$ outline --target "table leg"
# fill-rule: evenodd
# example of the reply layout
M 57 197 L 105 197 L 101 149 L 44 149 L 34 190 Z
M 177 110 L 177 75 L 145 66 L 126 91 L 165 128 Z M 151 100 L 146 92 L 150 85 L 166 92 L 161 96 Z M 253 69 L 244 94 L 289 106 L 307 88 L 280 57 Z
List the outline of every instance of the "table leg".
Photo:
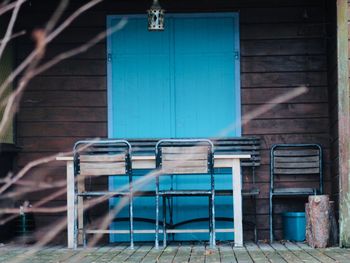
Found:
M 73 161 L 67 161 L 66 167 L 67 181 L 67 244 L 68 248 L 73 248 L 74 246 L 74 178 Z
M 232 166 L 232 173 L 233 201 L 234 223 L 234 230 L 235 236 L 234 241 L 235 247 L 239 247 L 243 246 L 243 234 L 242 213 L 242 197 L 241 192 L 242 186 L 241 179 L 241 175 L 240 160 L 238 159 L 233 159 Z
M 78 228 L 79 230 L 83 230 L 84 228 L 84 208 L 83 204 L 84 198 L 81 196 L 79 196 L 78 199 Z M 81 193 L 85 192 L 85 180 L 81 178 L 77 181 L 78 192 Z M 78 245 L 85 245 L 84 242 L 84 234 L 83 232 L 79 232 L 78 237 Z

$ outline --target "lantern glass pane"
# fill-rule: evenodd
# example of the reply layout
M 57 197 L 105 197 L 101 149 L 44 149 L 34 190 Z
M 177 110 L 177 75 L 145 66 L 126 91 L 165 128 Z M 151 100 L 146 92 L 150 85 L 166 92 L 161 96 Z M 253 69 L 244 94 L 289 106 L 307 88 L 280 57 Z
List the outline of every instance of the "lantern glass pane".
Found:
M 163 10 L 160 8 L 156 8 L 152 7 L 152 8 L 148 10 L 148 29 L 152 31 L 163 30 L 164 30 L 164 10 Z

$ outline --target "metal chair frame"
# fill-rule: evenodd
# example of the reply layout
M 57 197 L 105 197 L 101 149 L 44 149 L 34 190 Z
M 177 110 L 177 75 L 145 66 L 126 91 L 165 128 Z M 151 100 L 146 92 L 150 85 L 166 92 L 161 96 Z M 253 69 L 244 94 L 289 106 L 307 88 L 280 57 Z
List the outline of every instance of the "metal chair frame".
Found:
M 210 183 L 210 190 L 207 191 L 203 190 L 188 190 L 178 191 L 180 190 L 160 191 L 159 188 L 159 176 L 156 177 L 156 220 L 155 247 L 158 248 L 159 246 L 159 197 L 162 196 L 163 198 L 163 245 L 165 248 L 167 240 L 166 219 L 166 197 L 179 196 L 209 196 L 209 222 L 210 244 L 211 247 L 215 247 L 216 240 L 215 229 L 215 192 L 214 169 L 214 164 L 213 166 L 214 158 L 214 145 L 210 140 L 206 139 L 164 139 L 157 142 L 155 149 L 156 153 L 156 166 L 158 169 L 162 169 L 162 148 L 164 144 L 171 147 L 185 147 L 183 146 L 194 147 L 199 145 L 203 146 L 203 144 L 208 146 L 207 169 L 207 174 L 211 174 Z M 171 174 L 171 176 L 183 173 L 175 173 L 177 172 Z
M 273 202 L 274 196 L 286 196 L 290 197 L 295 196 L 307 196 L 311 194 L 323 194 L 323 182 L 322 159 L 322 147 L 318 144 L 277 144 L 272 146 L 270 153 L 270 180 L 269 203 L 269 214 L 270 236 L 270 242 L 273 242 L 274 238 L 273 219 L 273 213 L 274 211 L 273 206 Z M 319 188 L 313 188 L 311 192 L 306 188 L 288 188 L 291 192 L 276 192 L 275 190 L 280 188 L 275 188 L 275 174 L 279 174 L 275 172 L 275 153 L 276 149 L 284 149 L 282 148 L 299 149 L 304 148 L 308 150 L 314 149 L 318 151 L 318 159 L 318 163 L 319 173 L 304 173 L 307 175 L 312 175 L 319 174 Z M 286 176 L 298 175 L 296 174 L 290 173 Z M 283 156 L 287 158 L 294 156 Z M 287 173 L 280 173 L 285 175 Z M 307 161 L 304 162 L 307 163 Z
M 133 214 L 133 200 L 132 177 L 132 171 L 131 158 L 132 150 L 131 146 L 129 142 L 125 140 L 82 140 L 77 142 L 76 142 L 73 148 L 74 158 L 74 175 L 75 179 L 74 196 L 74 248 L 76 249 L 78 245 L 78 238 L 79 232 L 83 231 L 83 245 L 86 246 L 86 232 L 84 226 L 84 222 L 82 228 L 84 229 L 79 229 L 78 222 L 78 199 L 91 196 L 101 196 L 120 197 L 129 196 L 129 224 L 130 244 L 130 248 L 134 249 L 134 237 Z M 110 192 L 112 191 L 103 192 L 99 191 L 81 192 L 78 191 L 78 180 L 82 180 L 78 177 L 80 174 L 80 159 L 79 161 L 80 152 L 79 148 L 85 145 L 86 149 L 93 147 L 105 147 L 105 150 L 102 152 L 108 152 L 108 146 L 112 146 L 116 148 L 125 149 L 125 168 L 126 172 L 125 175 L 127 175 L 129 180 L 128 191 L 122 191 Z M 117 174 L 121 176 L 123 174 Z

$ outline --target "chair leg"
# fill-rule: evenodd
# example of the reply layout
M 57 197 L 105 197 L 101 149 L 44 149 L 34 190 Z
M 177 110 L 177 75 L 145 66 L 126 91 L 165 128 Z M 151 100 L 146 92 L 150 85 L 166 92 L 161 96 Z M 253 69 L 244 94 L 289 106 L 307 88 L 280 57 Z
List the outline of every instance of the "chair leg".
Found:
M 209 240 L 210 246 L 212 246 L 213 234 L 212 228 L 213 230 L 212 223 L 212 204 L 211 197 L 210 195 L 208 199 L 209 203 L 208 209 L 209 215 Z
M 254 242 L 256 243 L 258 242 L 258 238 L 257 223 L 257 200 L 256 196 L 253 196 L 254 200 Z
M 211 214 L 212 228 L 212 235 L 211 246 L 214 248 L 216 245 L 216 236 L 215 219 L 215 195 L 216 194 L 212 193 L 211 198 L 211 212 L 212 210 Z
M 168 200 L 169 204 L 169 218 L 170 216 L 169 223 L 172 228 L 174 224 L 173 219 L 173 203 L 174 201 L 172 196 L 170 196 Z M 171 233 L 171 238 L 173 242 L 175 238 L 175 234 L 173 233 Z
M 132 193 L 129 197 L 129 211 L 130 227 L 129 225 L 130 231 L 130 248 L 133 249 L 134 249 L 134 234 L 133 217 L 133 198 Z
M 270 232 L 270 243 L 272 243 L 274 238 L 273 235 L 273 200 L 272 202 L 273 197 L 270 193 L 269 212 L 269 222 L 270 228 L 269 226 Z
M 88 211 L 83 211 L 82 222 L 81 221 L 82 226 L 81 224 L 82 230 L 82 244 L 84 248 L 87 246 L 87 238 L 85 225 L 86 223 L 84 222 L 89 222 L 88 217 L 89 217 L 88 215 Z M 84 207 L 83 201 L 85 200 L 82 197 L 81 199 L 81 206 Z
M 85 248 L 87 245 L 87 235 L 84 227 L 83 230 L 83 247 Z
M 167 241 L 166 224 L 166 198 L 167 197 L 163 196 L 163 247 L 165 248 L 167 245 Z
M 159 247 L 159 242 L 158 238 L 159 234 L 159 179 L 160 178 L 156 177 L 156 220 L 155 239 L 155 248 L 158 249 Z
M 77 249 L 78 245 L 78 197 L 75 193 L 74 200 L 74 230 L 73 247 L 75 249 Z

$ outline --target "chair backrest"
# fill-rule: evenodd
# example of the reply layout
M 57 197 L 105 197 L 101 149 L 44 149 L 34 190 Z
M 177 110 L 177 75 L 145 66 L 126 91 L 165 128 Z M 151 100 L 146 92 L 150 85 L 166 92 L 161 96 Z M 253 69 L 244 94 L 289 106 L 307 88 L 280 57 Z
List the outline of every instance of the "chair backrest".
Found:
M 322 160 L 322 149 L 320 145 L 316 144 L 276 144 L 271 149 L 271 190 L 274 186 L 275 175 L 284 176 L 291 176 L 289 175 L 298 176 L 314 176 L 319 182 L 319 192 L 323 194 L 323 183 Z
M 99 141 L 87 140 L 79 141 L 74 145 L 74 165 L 75 175 L 90 176 L 117 175 L 127 174 L 131 172 L 131 146 L 126 140 L 101 140 Z
M 161 168 L 164 174 L 202 174 L 213 173 L 213 145 L 211 141 L 206 139 L 169 139 L 165 140 L 160 140 L 156 145 L 156 162 L 157 168 Z

